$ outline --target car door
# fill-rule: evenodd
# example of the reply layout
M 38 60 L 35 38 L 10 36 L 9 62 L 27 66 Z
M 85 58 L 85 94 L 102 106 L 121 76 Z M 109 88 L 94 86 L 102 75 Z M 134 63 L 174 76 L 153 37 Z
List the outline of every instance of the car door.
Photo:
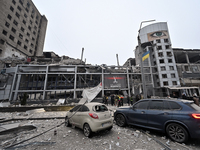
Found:
M 73 119 L 74 122 L 77 127 L 82 128 L 83 126 L 84 121 L 86 118 L 87 116 L 88 118 L 88 111 L 89 111 L 88 107 L 84 105 L 80 105 L 81 108 L 78 110 L 74 118 Z
M 149 100 L 141 100 L 135 104 L 129 112 L 128 116 L 128 120 L 130 124 L 141 126 L 146 126 L 147 124 L 147 119 L 148 121 L 146 113 L 148 104 L 149 102 Z
M 172 115 L 172 111 L 171 111 L 168 103 L 166 102 L 168 101 L 162 100 L 151 100 L 149 104 L 148 110 L 146 112 L 148 120 L 148 121 L 147 125 L 151 128 L 159 130 L 162 130 L 164 126 L 165 122 L 166 122 L 171 119 L 173 114 Z
M 80 109 L 81 105 L 79 105 L 75 106 L 72 110 L 70 110 L 68 117 L 70 117 L 70 123 L 73 125 L 77 126 L 77 118 L 78 116 L 76 115 L 79 115 L 79 112 L 81 108 Z

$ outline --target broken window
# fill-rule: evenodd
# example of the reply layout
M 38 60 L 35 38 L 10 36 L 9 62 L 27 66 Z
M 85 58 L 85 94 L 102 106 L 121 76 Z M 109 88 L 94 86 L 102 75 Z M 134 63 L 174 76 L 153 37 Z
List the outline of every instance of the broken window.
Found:
M 3 30 L 2 34 L 3 33 L 6 37 L 7 34 L 7 31 Z
M 28 28 L 31 32 L 31 27 L 29 26 L 28 27 Z
M 172 53 L 171 52 L 167 52 L 167 56 L 170 57 L 172 56 Z
M 13 13 L 14 9 L 12 6 L 11 7 L 10 5 L 10 9 Z
M 160 63 L 164 63 L 164 59 L 160 59 L 159 61 Z
M 174 66 L 169 66 L 170 71 L 171 70 L 174 70 Z
M 167 74 L 162 74 L 162 78 L 167 78 Z
M 27 39 L 25 41 L 28 45 L 29 40 Z
M 24 19 L 23 21 L 24 25 L 26 25 L 26 21 Z
M 29 10 L 28 8 L 24 9 L 27 11 L 28 14 Z
M 33 51 L 31 49 L 28 51 L 32 54 Z
M 27 36 L 30 37 L 30 35 L 27 31 Z
M 4 45 L 5 41 L 1 39 L 0 42 L 0 44 Z
M 187 66 L 185 66 L 185 71 L 189 71 L 189 67 Z
M 21 42 L 18 40 L 17 44 L 21 46 Z
M 172 59 L 168 59 L 168 63 L 172 63 Z
M 161 43 L 161 40 L 159 39 L 156 40 L 157 43 Z
M 174 85 L 177 85 L 177 81 L 172 81 L 173 86 Z
M 27 2 L 27 7 L 30 8 L 30 4 L 31 3 Z
M 21 13 L 21 7 L 19 6 L 17 8 Z
M 26 19 L 28 17 L 25 13 L 24 16 Z
M 21 31 L 25 32 L 23 31 L 26 30 L 22 27 L 21 26 Z
M 166 81 L 164 82 L 163 83 L 164 86 L 168 86 L 168 82 Z
M 9 28 L 10 24 L 7 22 L 6 21 L 5 26 Z
M 16 2 L 15 0 L 12 0 L 12 2 L 15 6 Z
M 159 52 L 158 55 L 159 57 L 163 57 L 163 52 Z
M 198 72 L 199 71 L 198 66 L 191 66 L 193 72 Z
M 23 5 L 23 0 L 19 0 L 20 4 Z
M 157 50 L 162 50 L 162 46 L 157 46 Z
M 165 66 L 161 66 L 161 71 L 165 71 L 166 69 L 166 67 Z
M 27 49 L 27 46 L 25 45 L 24 44 L 24 49 L 28 50 Z
M 7 18 L 10 20 L 12 19 L 12 16 L 8 14 Z
M 10 35 L 9 38 L 10 39 L 13 41 L 14 41 L 14 36 Z
M 19 36 L 22 40 L 23 38 L 23 36 L 20 32 Z
M 12 28 L 11 31 L 14 33 L 16 33 L 16 29 Z
M 165 45 L 165 48 L 168 49 L 171 47 L 169 45 Z
M 176 78 L 175 74 L 171 74 L 171 78 Z
M 19 18 L 20 18 L 19 12 L 18 14 L 17 11 L 15 15 Z
M 17 27 L 18 23 L 15 19 L 13 22 Z
M 167 43 L 170 41 L 168 39 L 164 39 L 164 42 Z

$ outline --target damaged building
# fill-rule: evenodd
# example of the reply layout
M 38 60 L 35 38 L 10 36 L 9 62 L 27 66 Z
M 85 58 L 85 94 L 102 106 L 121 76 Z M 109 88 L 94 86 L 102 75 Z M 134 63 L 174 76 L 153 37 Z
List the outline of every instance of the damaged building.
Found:
M 45 38 L 46 33 L 47 23 L 48 22 L 45 16 L 40 14 L 40 13 L 34 4 L 31 0 L 1 0 L 0 3 L 0 25 L 1 23 L 0 30 L 0 57 L 2 58 L 13 57 L 22 58 L 26 58 L 36 56 L 42 56 Z
M 199 54 L 200 50 L 193 50 L 173 48 L 171 42 L 166 21 L 159 23 L 151 24 L 140 29 L 138 39 L 138 45 L 135 50 L 135 58 L 129 58 L 123 66 L 93 65 L 87 64 L 81 59 L 74 59 L 67 56 L 59 56 L 53 52 L 43 52 L 43 56 L 34 57 L 30 57 L 30 59 L 8 58 L 1 59 L 1 67 L 0 100 L 7 99 L 11 101 L 19 101 L 20 97 L 27 96 L 28 100 L 56 100 L 60 99 L 71 100 L 73 99 L 78 100 L 82 97 L 82 91 L 87 88 L 92 88 L 102 83 L 102 91 L 96 96 L 101 99 L 103 95 L 120 94 L 125 96 L 129 95 L 134 97 L 138 94 L 142 94 L 146 97 L 152 96 L 165 97 L 168 95 L 172 96 L 172 92 L 175 92 L 179 98 L 182 92 L 187 93 L 188 97 L 192 97 L 193 93 L 196 93 L 199 97 L 200 77 L 200 58 Z
M 199 93 L 199 89 L 200 85 L 199 83 L 200 79 L 200 65 L 198 64 L 200 59 L 199 54 L 200 50 L 190 50 L 178 49 L 172 48 L 172 43 L 169 34 L 168 27 L 166 22 L 158 22 L 160 23 L 155 23 L 144 27 L 139 30 L 138 41 L 138 45 L 135 50 L 136 66 L 141 66 L 141 72 L 143 84 L 143 92 L 145 96 L 150 95 L 156 95 L 162 97 L 166 97 L 167 95 L 171 95 L 173 90 L 178 97 L 180 97 L 182 92 L 187 93 L 188 97 L 192 97 L 193 93 Z

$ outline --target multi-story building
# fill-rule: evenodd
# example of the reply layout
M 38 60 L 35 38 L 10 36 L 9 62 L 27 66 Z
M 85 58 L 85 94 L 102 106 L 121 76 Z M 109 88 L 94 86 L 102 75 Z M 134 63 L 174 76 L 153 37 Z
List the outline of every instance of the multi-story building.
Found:
M 1 58 L 12 57 L 18 57 L 20 58 L 25 57 L 36 56 L 40 56 L 43 54 L 43 50 L 46 32 L 47 24 L 47 20 L 45 16 L 40 14 L 40 13 L 34 4 L 31 0 L 1 0 L 0 3 L 0 56 Z
M 180 83 L 191 82 L 187 80 L 191 77 L 197 77 L 199 78 L 199 73 L 197 64 L 193 65 L 196 69 L 194 74 L 191 76 L 191 72 L 188 74 L 190 70 L 187 68 L 192 68 L 188 64 L 190 65 L 189 56 L 192 62 L 197 63 L 200 59 L 196 57 L 193 59 L 196 54 L 194 53 L 199 53 L 199 51 L 187 51 L 172 49 L 172 46 L 169 34 L 168 27 L 166 22 L 160 22 L 158 23 L 151 24 L 140 29 L 138 37 L 139 44 L 136 48 L 135 52 L 136 62 L 136 66 L 141 66 L 141 75 L 143 87 L 143 91 L 146 95 L 150 95 L 165 96 L 170 94 L 168 89 L 185 89 L 181 87 L 187 85 Z M 185 68 L 178 67 L 178 63 L 185 63 Z M 190 89 L 192 89 L 191 86 L 196 85 L 198 86 L 200 84 L 190 84 Z M 187 71 L 183 71 L 186 67 Z M 177 91 L 177 95 L 181 95 L 178 93 Z M 178 71 L 177 67 L 179 69 L 179 73 Z M 197 89 L 199 88 L 193 87 Z

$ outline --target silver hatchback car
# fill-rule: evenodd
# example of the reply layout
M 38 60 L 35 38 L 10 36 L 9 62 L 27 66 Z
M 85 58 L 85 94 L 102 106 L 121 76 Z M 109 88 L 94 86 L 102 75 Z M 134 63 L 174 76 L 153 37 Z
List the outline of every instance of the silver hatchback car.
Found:
M 113 126 L 113 120 L 111 112 L 104 104 L 100 103 L 92 102 L 93 103 L 89 103 L 78 105 L 73 108 L 69 111 L 68 111 L 66 116 L 65 119 L 65 125 L 68 127 L 72 125 L 73 126 L 83 129 L 83 132 L 86 137 L 91 137 L 91 136 L 93 132 L 97 132 L 103 130 L 107 130 L 105 129 L 111 130 Z

